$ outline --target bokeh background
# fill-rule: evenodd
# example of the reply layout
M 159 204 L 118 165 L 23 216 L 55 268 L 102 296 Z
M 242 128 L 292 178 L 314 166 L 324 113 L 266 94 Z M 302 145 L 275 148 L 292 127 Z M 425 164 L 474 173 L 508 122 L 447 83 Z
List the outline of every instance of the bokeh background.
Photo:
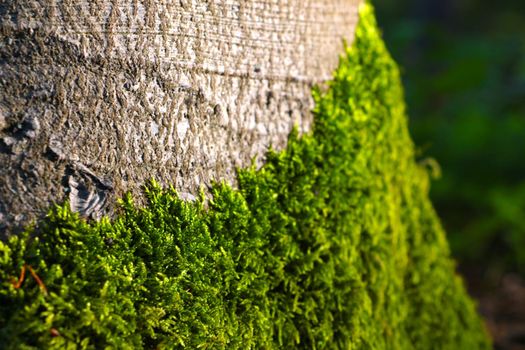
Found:
M 478 301 L 479 307 L 495 340 L 495 349 L 525 349 L 525 0 L 375 0 L 377 15 L 387 46 L 401 67 L 405 88 L 412 135 L 418 148 L 418 156 L 421 161 L 433 165 L 432 158 L 439 164 L 440 176 L 434 181 L 431 196 L 448 234 L 452 250 L 458 263 L 458 271 L 464 275 L 470 292 Z

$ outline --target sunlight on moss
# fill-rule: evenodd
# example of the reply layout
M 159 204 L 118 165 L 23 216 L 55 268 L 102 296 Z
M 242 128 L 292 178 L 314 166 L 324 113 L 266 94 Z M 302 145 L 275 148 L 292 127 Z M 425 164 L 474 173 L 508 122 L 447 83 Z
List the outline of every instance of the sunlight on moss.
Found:
M 377 28 L 371 6 L 363 6 L 354 44 L 346 50 L 327 92 L 315 91 L 315 123 L 312 133 L 299 138 L 296 131 L 291 134 L 285 152 L 268 152 L 266 164 L 259 170 L 252 168 L 238 171 L 238 190 L 224 184 L 213 185 L 212 198 L 205 209 L 202 199 L 184 203 L 173 189 L 163 190 L 154 182 L 145 190 L 149 203 L 145 208 L 136 207 L 129 195 L 122 200 L 121 213 L 115 221 L 86 222 L 64 206 L 54 209 L 40 226 L 39 238 L 31 238 L 31 231 L 0 245 L 0 342 L 5 349 L 78 348 L 154 349 L 175 348 L 202 349 L 292 349 L 490 349 L 490 345 L 481 322 L 455 271 L 443 230 L 428 199 L 428 176 L 424 168 L 415 163 L 413 146 L 407 131 L 402 91 L 397 67 L 386 51 Z M 23 266 L 32 267 L 47 289 L 46 295 L 34 276 L 28 274 L 18 288 L 14 288 Z

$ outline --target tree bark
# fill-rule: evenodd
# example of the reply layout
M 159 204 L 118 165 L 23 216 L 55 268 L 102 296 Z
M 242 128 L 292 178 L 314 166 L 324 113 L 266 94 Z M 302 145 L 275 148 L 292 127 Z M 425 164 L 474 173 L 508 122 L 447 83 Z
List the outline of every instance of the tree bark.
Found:
M 329 79 L 343 48 L 343 39 L 351 42 L 357 18 L 358 0 L 211 0 L 207 1 L 133 0 L 0 0 L 0 231 L 9 232 L 44 214 L 51 204 L 69 200 L 72 209 L 87 217 L 98 217 L 112 212 L 114 198 L 128 191 L 140 196 L 141 186 L 151 177 L 165 185 L 173 185 L 186 198 L 191 199 L 200 185 L 208 185 L 212 179 L 234 182 L 235 168 L 247 166 L 255 156 L 259 164 L 270 144 L 277 149 L 282 148 L 293 125 L 305 132 L 310 127 L 312 102 L 311 87 Z

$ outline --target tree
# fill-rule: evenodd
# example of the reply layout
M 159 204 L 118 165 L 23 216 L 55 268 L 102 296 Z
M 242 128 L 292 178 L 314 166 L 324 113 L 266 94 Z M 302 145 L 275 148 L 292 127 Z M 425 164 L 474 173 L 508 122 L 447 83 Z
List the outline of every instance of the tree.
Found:
M 72 209 L 90 217 L 98 217 L 113 210 L 111 203 L 128 190 L 139 196 L 141 187 L 148 179 L 154 178 L 165 185 L 173 185 L 187 198 L 191 199 L 201 185 L 208 185 L 212 179 L 234 181 L 236 167 L 249 165 L 252 158 L 257 157 L 259 164 L 267 147 L 282 148 L 292 127 L 296 122 L 302 131 L 309 129 L 312 104 L 311 87 L 330 78 L 342 48 L 342 37 L 351 40 L 357 18 L 358 0 L 302 1 L 159 1 L 106 0 L 69 2 L 42 0 L 18 0 L 1 3 L 0 124 L 0 225 L 3 230 L 19 226 L 44 214 L 53 202 L 69 201 Z
M 429 174 L 426 168 L 414 160 L 415 150 L 408 132 L 399 71 L 383 44 L 371 5 L 360 6 L 360 18 L 353 44 L 347 48 L 326 90 L 314 89 L 315 108 L 313 130 L 299 137 L 297 131 L 290 132 L 286 148 L 279 152 L 269 151 L 265 163 L 258 170 L 255 165 L 238 171 L 238 188 L 221 182 L 211 185 L 211 201 L 202 196 L 193 201 L 182 200 L 177 192 L 152 183 L 145 190 L 147 206 L 136 206 L 129 194 L 121 201 L 121 210 L 114 219 L 86 220 L 66 206 L 58 206 L 41 222 L 39 236 L 31 229 L 0 243 L 0 342 L 7 349 L 29 348 L 238 349 L 289 349 L 306 348 L 329 349 L 490 349 L 490 342 L 475 309 L 454 269 L 444 232 L 428 198 Z M 61 158 L 61 151 L 51 150 L 51 158 Z M 88 177 L 109 186 L 85 169 Z M 30 126 L 25 133 L 38 129 Z

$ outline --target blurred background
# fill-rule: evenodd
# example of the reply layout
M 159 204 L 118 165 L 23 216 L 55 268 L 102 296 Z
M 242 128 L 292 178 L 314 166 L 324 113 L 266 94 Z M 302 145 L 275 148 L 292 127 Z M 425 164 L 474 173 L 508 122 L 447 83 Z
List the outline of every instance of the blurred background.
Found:
M 405 88 L 412 136 L 417 146 L 419 159 L 434 158 L 441 167 L 441 176 L 433 182 L 431 197 L 448 234 L 452 250 L 458 263 L 458 270 L 464 276 L 471 295 L 477 298 L 480 311 L 483 315 L 495 341 L 495 349 L 525 349 L 525 0 L 476 1 L 472 0 L 375 0 L 377 15 L 388 48 L 401 67 Z

